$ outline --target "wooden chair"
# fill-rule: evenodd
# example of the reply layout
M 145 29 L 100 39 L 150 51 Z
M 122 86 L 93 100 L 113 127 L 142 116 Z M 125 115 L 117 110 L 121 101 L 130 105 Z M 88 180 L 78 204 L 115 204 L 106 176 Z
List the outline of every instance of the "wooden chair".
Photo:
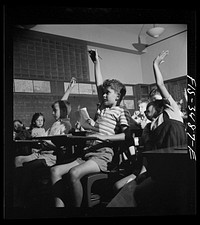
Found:
M 137 148 L 136 151 L 132 156 L 130 152 L 130 147 L 133 146 L 133 140 L 131 139 L 129 140 L 113 143 L 114 155 L 113 165 L 110 171 L 104 172 L 95 173 L 87 175 L 82 178 L 82 182 L 84 191 L 84 194 L 82 206 L 88 207 L 101 206 L 105 206 L 112 199 L 113 195 L 113 184 L 124 176 L 126 176 L 123 172 L 130 173 L 134 170 L 139 174 L 140 168 L 142 165 L 142 159 L 138 153 Z M 98 187 L 102 187 L 99 193 Z M 124 160 L 124 154 L 127 157 Z M 134 133 L 134 129 L 130 132 Z M 130 167 L 132 171 L 128 171 Z M 138 136 L 140 135 L 135 135 Z
M 84 193 L 82 205 L 84 207 L 93 207 L 99 205 L 106 204 L 109 198 L 111 198 L 112 192 L 112 186 L 119 176 L 119 167 L 121 159 L 120 160 L 121 151 L 120 147 L 120 143 L 119 142 L 119 146 L 114 146 L 114 158 L 111 165 L 110 166 L 108 171 L 104 172 L 92 173 L 87 175 L 82 178 L 83 189 Z

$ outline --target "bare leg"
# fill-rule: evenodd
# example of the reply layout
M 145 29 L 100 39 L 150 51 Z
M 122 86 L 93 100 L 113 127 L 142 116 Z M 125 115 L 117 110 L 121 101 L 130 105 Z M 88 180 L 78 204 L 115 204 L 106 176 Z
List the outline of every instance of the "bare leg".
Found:
M 70 179 L 71 183 L 71 187 L 72 195 L 74 199 L 73 200 L 73 206 L 78 207 L 80 207 L 82 202 L 83 194 L 83 190 L 82 185 L 80 180 L 83 176 L 93 172 L 99 172 L 100 170 L 99 166 L 93 160 L 89 160 L 84 163 L 78 166 L 72 168 L 69 172 Z
M 53 187 L 53 191 L 55 196 L 54 195 L 55 205 L 57 207 L 64 207 L 65 205 L 62 199 L 63 195 L 64 195 L 66 190 L 65 189 L 64 185 L 62 181 L 62 176 L 67 173 L 73 167 L 79 165 L 76 161 L 74 161 L 72 162 L 67 164 L 57 165 L 52 167 L 51 170 L 51 179 Z
M 136 176 L 137 175 L 131 174 L 121 179 L 115 183 L 113 188 L 116 193 L 127 183 L 128 183 L 133 180 L 135 180 Z M 139 174 L 139 175 L 147 171 L 146 170 L 146 169 L 144 165 L 143 165 Z
M 25 156 L 16 156 L 15 159 L 15 167 L 22 167 L 24 162 L 29 162 L 34 160 L 38 158 L 37 155 L 38 154 L 33 153 L 33 154 Z
M 133 174 L 131 174 L 121 179 L 115 183 L 113 188 L 116 193 L 121 189 L 124 185 L 132 180 L 133 180 L 137 177 Z

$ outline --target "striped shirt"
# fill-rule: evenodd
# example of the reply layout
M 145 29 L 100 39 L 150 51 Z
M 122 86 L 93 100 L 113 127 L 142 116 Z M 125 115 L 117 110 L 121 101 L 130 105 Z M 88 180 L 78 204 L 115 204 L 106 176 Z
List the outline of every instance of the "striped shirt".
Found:
M 100 134 L 105 135 L 112 135 L 123 132 L 122 131 L 121 128 L 123 126 L 129 126 L 130 118 L 130 114 L 127 110 L 123 108 L 118 106 L 115 106 L 110 108 L 105 108 L 97 111 L 96 117 L 97 115 L 94 127 L 96 131 Z

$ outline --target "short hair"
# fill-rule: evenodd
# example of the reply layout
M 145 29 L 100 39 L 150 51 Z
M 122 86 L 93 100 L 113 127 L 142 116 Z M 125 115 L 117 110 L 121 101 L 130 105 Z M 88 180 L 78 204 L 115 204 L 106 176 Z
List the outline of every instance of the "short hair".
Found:
M 70 114 L 71 110 L 71 104 L 67 101 L 61 100 L 57 100 L 59 101 L 55 101 L 52 105 L 52 109 L 56 108 L 55 107 L 55 104 L 58 103 L 60 108 L 60 117 L 61 119 L 68 118 L 66 117 Z
M 115 79 L 106 79 L 103 83 L 103 88 L 105 88 L 109 87 L 115 91 L 116 93 L 120 94 L 120 97 L 118 103 L 119 105 L 120 103 L 125 95 L 126 95 L 126 88 L 124 84 L 123 84 L 119 81 Z
M 155 117 L 156 117 L 161 114 L 166 107 L 167 103 L 168 105 L 169 103 L 167 99 L 156 99 L 158 100 L 151 101 L 148 103 L 146 108 L 147 108 L 152 105 L 155 109 L 156 111 Z
M 16 133 L 18 131 L 16 130 L 14 125 L 16 121 L 17 122 L 20 123 L 25 130 L 25 126 L 21 120 L 17 119 L 15 120 L 13 120 L 13 129 Z
M 44 115 L 40 112 L 36 112 L 38 113 L 34 113 L 31 120 L 30 129 L 34 128 L 36 125 L 36 121 L 41 115 L 43 118 L 43 123 L 45 123 L 45 119 Z
M 157 94 L 161 95 L 161 94 L 158 88 L 153 88 L 149 93 L 148 98 L 151 98 Z
M 145 98 L 140 98 L 142 99 L 138 100 L 137 104 L 140 105 L 138 104 L 144 103 L 148 104 L 149 102 L 149 100 Z

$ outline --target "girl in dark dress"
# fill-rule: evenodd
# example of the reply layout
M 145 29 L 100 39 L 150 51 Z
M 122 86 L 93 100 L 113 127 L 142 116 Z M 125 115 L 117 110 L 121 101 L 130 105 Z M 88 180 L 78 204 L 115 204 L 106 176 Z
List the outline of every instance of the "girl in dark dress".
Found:
M 187 180 L 185 174 L 187 174 L 187 168 L 184 168 L 180 161 L 174 159 L 175 155 L 166 154 L 161 157 L 157 154 L 147 158 L 147 170 L 146 179 L 141 181 L 139 177 L 125 185 L 117 195 L 108 205 L 108 207 L 117 207 L 128 206 L 137 207 L 139 213 L 144 214 L 152 214 L 156 215 L 171 214 L 182 214 L 187 212 Z M 159 150 L 164 148 L 167 149 L 171 148 L 172 149 L 179 148 L 187 146 L 187 137 L 184 123 L 179 111 L 179 108 L 176 102 L 169 93 L 164 84 L 163 78 L 159 66 L 165 57 L 170 52 L 164 51 L 154 59 L 153 66 L 157 87 L 162 97 L 162 99 L 155 100 L 148 103 L 145 113 L 146 117 L 152 122 L 147 124 L 143 131 L 142 138 L 135 140 L 135 145 L 143 145 L 145 151 Z M 129 199 L 129 201 L 124 201 L 124 199 Z

